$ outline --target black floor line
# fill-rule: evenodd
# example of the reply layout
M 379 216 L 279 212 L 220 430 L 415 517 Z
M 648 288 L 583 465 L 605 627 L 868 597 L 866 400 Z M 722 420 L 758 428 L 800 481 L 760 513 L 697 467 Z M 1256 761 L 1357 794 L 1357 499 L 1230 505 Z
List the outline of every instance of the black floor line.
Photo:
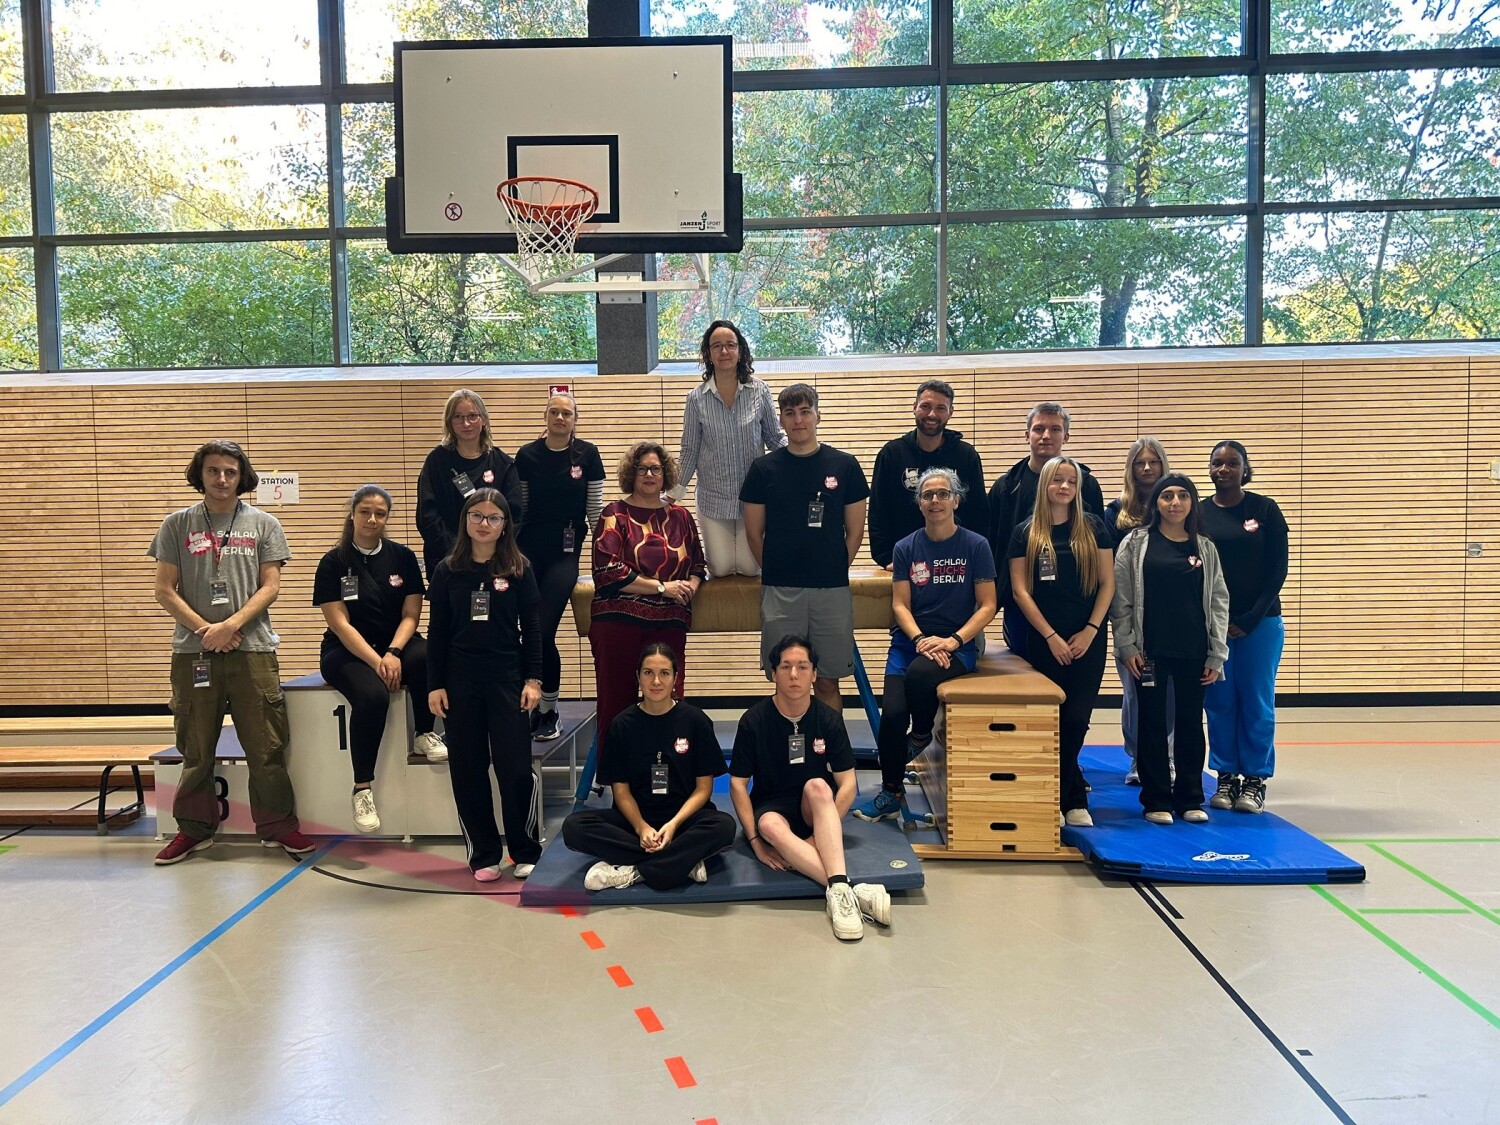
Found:
M 1171 908 L 1163 897 L 1159 903 L 1138 880 L 1131 883 L 1137 892 L 1227 995 L 1328 1108 L 1338 1120 L 1346 1125 L 1356 1125 L 1353 1119 L 1317 1080 L 1306 1067 L 1225 978 L 1182 930 L 1168 912 Z
M 521 891 L 467 891 L 448 889 L 401 886 L 362 880 L 333 872 L 314 866 L 312 872 L 343 882 L 359 886 L 400 892 L 471 897 L 518 897 Z
M 1182 920 L 1183 916 L 1152 881 L 1140 881 L 1146 888 L 1168 912 L 1174 920 Z

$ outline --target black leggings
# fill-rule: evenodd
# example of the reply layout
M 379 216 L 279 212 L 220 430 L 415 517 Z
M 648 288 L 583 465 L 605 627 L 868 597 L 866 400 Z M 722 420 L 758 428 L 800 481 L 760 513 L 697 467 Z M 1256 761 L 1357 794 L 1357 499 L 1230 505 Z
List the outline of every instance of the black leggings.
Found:
M 325 681 L 347 698 L 350 708 L 349 734 L 350 752 L 356 786 L 373 782 L 391 694 L 377 673 L 361 660 L 341 646 L 324 652 L 320 660 L 320 669 Z M 420 635 L 415 635 L 407 643 L 401 656 L 402 682 L 409 694 L 417 735 L 433 731 L 434 718 L 428 705 L 426 642 Z
M 552 695 L 559 692 L 563 665 L 557 643 L 557 636 L 563 615 L 568 610 L 572 593 L 577 583 L 580 565 L 578 552 L 566 553 L 528 555 L 539 587 L 540 599 L 539 611 L 543 645 L 542 691 Z
M 959 660 L 953 659 L 947 668 L 943 668 L 926 656 L 918 655 L 910 662 L 904 675 L 887 674 L 884 680 L 882 706 L 877 743 L 883 786 L 893 792 L 900 792 L 909 758 L 907 744 L 908 726 L 915 734 L 931 733 L 939 702 L 937 693 L 939 684 L 966 674 L 968 670 Z
M 1048 646 L 1036 632 L 1031 632 L 1034 643 L 1028 648 L 1028 659 L 1032 666 L 1061 688 L 1066 696 L 1059 709 L 1059 769 L 1061 810 L 1088 809 L 1086 781 L 1078 764 L 1078 757 L 1090 724 L 1091 715 L 1096 703 L 1108 652 L 1107 642 L 1096 633 L 1088 651 L 1081 657 L 1064 666 L 1054 659 Z

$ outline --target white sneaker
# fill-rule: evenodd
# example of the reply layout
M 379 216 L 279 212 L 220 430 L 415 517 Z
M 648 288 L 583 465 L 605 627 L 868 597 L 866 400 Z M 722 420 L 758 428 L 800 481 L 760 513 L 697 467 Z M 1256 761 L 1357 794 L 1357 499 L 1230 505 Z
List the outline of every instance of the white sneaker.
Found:
M 612 865 L 606 862 L 600 861 L 592 866 L 585 875 L 584 889 L 595 892 L 608 888 L 622 889 L 639 882 L 641 877 L 638 868 L 632 865 Z M 519 873 L 521 864 L 516 868 Z
M 353 820 L 356 828 L 363 833 L 372 833 L 378 831 L 381 825 L 378 815 L 372 789 L 368 788 L 355 789 L 352 795 Z
M 512 873 L 515 879 L 521 880 L 525 880 L 534 872 L 535 864 L 529 863 L 515 864 Z
M 830 884 L 826 891 L 826 908 L 835 936 L 842 941 L 857 941 L 863 937 L 863 926 L 859 907 L 853 888 L 847 883 Z
M 1209 819 L 1208 813 L 1200 808 L 1193 808 L 1185 811 L 1181 814 L 1181 818 L 1184 822 L 1193 823 L 1206 823 Z
M 427 732 L 417 736 L 414 743 L 414 752 L 432 762 L 442 762 L 448 760 L 448 749 L 441 737 L 434 732 Z
M 883 926 L 890 925 L 890 896 L 888 891 L 883 885 L 862 883 L 853 885 L 853 892 L 861 915 L 865 919 Z
M 1093 827 L 1094 823 L 1088 809 L 1084 808 L 1066 810 L 1064 817 L 1067 826 L 1082 827 Z
M 1173 813 L 1166 811 L 1149 811 L 1144 813 L 1144 818 L 1151 823 L 1161 825 L 1171 825 L 1173 822 Z
M 706 883 L 708 878 L 707 874 L 705 861 L 700 860 L 688 873 L 691 881 L 700 884 Z

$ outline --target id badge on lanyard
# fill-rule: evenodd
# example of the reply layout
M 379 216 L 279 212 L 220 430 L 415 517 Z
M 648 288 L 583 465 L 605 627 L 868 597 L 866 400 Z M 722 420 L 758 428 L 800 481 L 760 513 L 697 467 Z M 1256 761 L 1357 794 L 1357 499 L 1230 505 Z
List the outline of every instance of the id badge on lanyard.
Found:
M 795 724 L 793 732 L 788 738 L 788 758 L 789 764 L 800 765 L 805 762 L 806 742 L 806 736 L 800 732 L 799 725 Z
M 1140 673 L 1139 686 L 1147 688 L 1154 688 L 1157 686 L 1156 682 L 1154 660 L 1142 660 Z
M 227 580 L 219 579 L 213 579 L 210 583 L 211 605 L 229 605 L 229 589 Z
M 453 473 L 453 484 L 463 498 L 466 498 L 473 494 L 476 490 L 472 480 L 467 474 L 455 469 Z
M 653 796 L 663 796 L 668 794 L 668 766 L 663 762 L 661 753 L 658 752 L 657 761 L 651 768 L 651 792 Z
M 192 665 L 192 687 L 197 688 L 211 688 L 211 666 L 208 658 L 204 657 L 194 661 Z
M 562 532 L 562 549 L 564 553 L 574 553 L 576 549 L 576 532 L 573 524 L 569 523 Z
M 1057 577 L 1057 563 L 1050 552 L 1039 552 L 1037 556 L 1038 581 L 1055 581 Z
M 478 622 L 488 621 L 490 617 L 490 592 L 485 588 L 471 592 L 470 605 L 470 620 Z
M 341 578 L 340 584 L 342 600 L 346 602 L 359 602 L 359 580 L 357 575 L 351 573 Z
M 817 529 L 822 529 L 824 521 L 825 505 L 821 498 L 821 492 L 816 500 L 809 502 L 807 514 L 807 527 Z

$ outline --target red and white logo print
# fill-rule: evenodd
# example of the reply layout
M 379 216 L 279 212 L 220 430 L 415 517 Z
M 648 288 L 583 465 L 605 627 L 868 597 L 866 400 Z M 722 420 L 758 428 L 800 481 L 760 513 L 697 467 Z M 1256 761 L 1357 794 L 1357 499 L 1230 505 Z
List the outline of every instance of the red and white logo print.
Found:
M 837 477 L 831 475 L 826 477 L 825 476 L 824 485 L 825 489 L 832 490 L 836 489 L 839 483 Z
M 404 580 L 402 576 L 398 574 L 391 574 L 388 580 L 391 587 L 398 588 L 402 587 L 404 584 Z
M 582 479 L 583 474 L 583 470 L 581 466 L 575 465 L 570 467 L 570 475 L 572 479 L 577 480 Z
M 509 588 L 509 581 L 503 577 L 497 577 L 493 579 L 493 587 L 496 592 L 506 592 Z
M 684 755 L 688 753 L 690 746 L 688 738 L 677 738 L 674 742 L 674 751 L 680 755 Z
M 482 479 L 486 484 L 490 484 L 494 482 L 494 472 L 490 469 L 486 469 L 482 475 Z
M 1187 560 L 1190 566 L 1194 568 L 1200 568 L 1202 565 L 1202 560 L 1197 556 L 1189 555 Z
M 916 561 L 911 564 L 909 575 L 911 583 L 920 586 L 925 586 L 930 580 L 930 572 L 927 563 L 922 561 Z
M 822 738 L 814 738 L 813 743 L 813 750 L 815 754 L 823 755 L 826 754 L 826 741 Z
M 1257 520 L 1250 518 L 1243 521 L 1243 529 L 1248 533 L 1253 533 L 1257 531 L 1260 525 Z
M 212 543 L 207 535 L 200 531 L 194 531 L 189 534 L 186 543 L 186 548 L 190 554 L 195 556 L 207 553 L 212 548 Z

